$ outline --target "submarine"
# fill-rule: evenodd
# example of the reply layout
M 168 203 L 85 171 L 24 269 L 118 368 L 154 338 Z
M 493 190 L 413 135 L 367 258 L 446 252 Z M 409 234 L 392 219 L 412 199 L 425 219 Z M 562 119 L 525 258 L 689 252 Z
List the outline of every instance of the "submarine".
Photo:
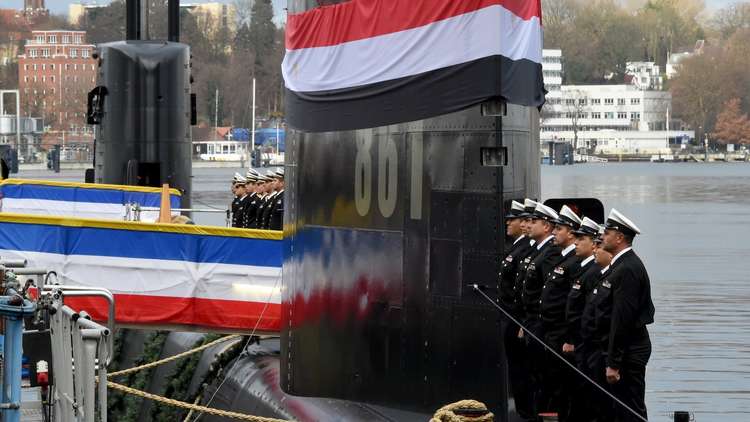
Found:
M 500 422 L 518 421 L 508 387 L 508 371 L 501 333 L 508 321 L 471 288 L 475 285 L 496 286 L 501 256 L 506 247 L 504 216 L 511 200 L 540 197 L 539 114 L 537 107 L 516 105 L 497 98 L 454 112 L 413 121 L 366 128 L 320 131 L 287 129 L 282 306 L 282 329 L 279 337 L 261 337 L 242 344 L 219 376 L 207 378 L 216 368 L 213 349 L 204 353 L 190 377 L 190 391 L 197 393 L 202 382 L 207 384 L 197 403 L 262 416 L 307 421 L 424 421 L 442 405 L 468 398 L 484 402 Z M 127 40 L 98 46 L 98 85 L 89 95 L 89 123 L 97 125 L 93 182 L 158 186 L 165 182 L 183 191 L 183 207 L 189 207 L 191 184 L 190 123 L 195 121 L 195 97 L 191 94 L 190 53 L 188 45 L 179 43 L 179 1 L 169 0 L 169 40 L 140 40 L 141 0 L 127 0 Z M 126 368 L 143 349 L 144 333 L 133 330 L 122 334 L 119 362 Z M 188 349 L 195 340 L 195 333 L 171 332 L 163 340 L 163 353 Z M 337 4 L 346 0 L 289 0 L 290 15 Z M 151 392 L 164 392 L 166 372 L 158 372 L 147 387 Z M 152 404 L 142 403 L 137 420 L 151 420 Z M 200 415 L 203 421 L 222 421 L 218 416 Z

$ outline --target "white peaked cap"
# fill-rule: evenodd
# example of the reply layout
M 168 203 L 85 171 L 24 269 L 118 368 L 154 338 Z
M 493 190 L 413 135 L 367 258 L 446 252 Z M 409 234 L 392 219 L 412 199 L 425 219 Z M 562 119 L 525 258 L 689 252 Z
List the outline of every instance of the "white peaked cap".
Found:
M 559 213 L 561 221 L 568 220 L 578 227 L 581 223 L 582 222 L 580 218 L 576 215 L 574 211 L 566 205 L 563 205 Z
M 524 203 L 524 207 L 527 208 L 534 208 L 537 206 L 538 202 L 528 198 L 525 198 Z
M 514 210 L 522 212 L 525 210 L 524 205 L 517 201 L 513 200 L 511 203 L 511 210 Z
M 545 219 L 551 221 L 557 220 L 559 217 L 558 213 L 552 208 L 541 203 L 538 203 L 533 214 L 533 217 Z
M 620 212 L 613 208 L 608 216 L 606 224 L 606 228 L 613 229 L 617 230 L 622 232 L 623 231 L 627 234 L 628 231 L 632 232 L 632 234 L 641 234 L 640 230 L 631 220 L 626 217 Z

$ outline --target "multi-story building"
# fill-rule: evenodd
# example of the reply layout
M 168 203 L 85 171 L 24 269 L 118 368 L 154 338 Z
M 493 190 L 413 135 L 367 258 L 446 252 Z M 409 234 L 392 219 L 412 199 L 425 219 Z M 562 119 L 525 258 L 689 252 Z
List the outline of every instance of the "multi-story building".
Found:
M 85 117 L 87 102 L 87 93 L 95 86 L 96 62 L 92 57 L 94 45 L 87 43 L 85 31 L 55 31 L 32 31 L 31 39 L 26 42 L 23 53 L 19 57 L 19 87 L 22 99 L 22 109 L 27 116 L 43 116 L 46 126 L 54 130 L 79 130 L 85 127 Z
M 561 97 L 561 89 L 563 78 L 563 62 L 562 51 L 559 49 L 543 49 L 542 61 L 543 77 L 545 87 L 548 92 L 546 97 L 547 101 L 550 105 L 559 104 Z
M 667 130 L 666 124 L 671 106 L 671 94 L 665 91 L 641 90 L 632 85 L 562 85 L 560 104 L 550 104 L 542 117 L 540 139 L 542 143 L 553 142 L 565 142 L 573 144 L 579 152 L 607 154 L 631 154 L 642 155 L 668 153 L 671 145 L 677 144 L 685 137 L 694 138 L 693 131 L 677 130 Z
M 626 62 L 625 82 L 630 84 L 641 90 L 663 90 L 663 78 L 660 71 L 660 67 L 654 62 Z

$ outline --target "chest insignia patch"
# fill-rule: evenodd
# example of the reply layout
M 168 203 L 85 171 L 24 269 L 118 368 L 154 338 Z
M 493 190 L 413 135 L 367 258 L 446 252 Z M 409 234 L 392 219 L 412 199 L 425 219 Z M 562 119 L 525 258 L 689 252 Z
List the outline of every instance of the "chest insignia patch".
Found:
M 559 266 L 554 269 L 554 273 L 561 275 L 563 275 L 565 271 L 563 267 L 562 267 Z
M 505 261 L 509 263 L 513 261 L 513 257 L 512 255 L 508 255 L 505 259 Z
M 611 285 L 609 281 L 606 280 L 602 282 L 602 287 L 609 288 L 611 288 Z

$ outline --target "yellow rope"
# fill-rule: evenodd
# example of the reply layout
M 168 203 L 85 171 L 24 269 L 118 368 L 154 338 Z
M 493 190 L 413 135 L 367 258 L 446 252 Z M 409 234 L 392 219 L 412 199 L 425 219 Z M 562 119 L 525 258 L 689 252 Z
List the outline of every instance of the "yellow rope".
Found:
M 125 393 L 152 400 L 161 403 L 181 408 L 223 417 L 253 422 L 287 422 L 284 420 L 250 415 L 207 407 L 167 398 L 139 390 L 120 384 L 108 380 L 107 385 L 109 388 L 121 391 Z
M 494 421 L 494 415 L 490 412 L 488 412 L 487 408 L 483 403 L 473 400 L 463 400 L 441 407 L 430 420 L 430 422 L 490 422 Z M 487 411 L 485 415 L 475 417 L 458 415 L 454 412 L 460 409 L 470 409 Z
M 107 374 L 107 378 L 136 372 L 140 370 L 147 369 L 163 364 L 180 359 L 195 353 L 202 351 L 215 345 L 226 341 L 241 337 L 240 335 L 229 335 L 190 350 L 178 354 L 173 356 L 139 366 L 110 373 Z

